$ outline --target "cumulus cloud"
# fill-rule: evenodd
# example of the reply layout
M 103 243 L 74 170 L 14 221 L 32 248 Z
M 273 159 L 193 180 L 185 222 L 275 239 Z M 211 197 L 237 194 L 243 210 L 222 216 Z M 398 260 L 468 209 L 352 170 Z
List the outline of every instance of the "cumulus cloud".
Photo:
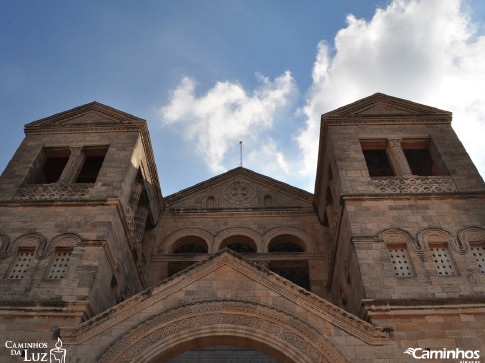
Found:
M 224 171 L 226 152 L 241 139 L 251 146 L 245 166 L 312 191 L 317 161 L 318 140 L 321 114 L 375 93 L 380 92 L 454 112 L 453 126 L 481 173 L 485 176 L 485 148 L 482 139 L 485 132 L 485 35 L 479 34 L 470 17 L 464 0 L 394 0 L 384 9 L 378 9 L 369 21 L 348 14 L 346 27 L 338 31 L 332 44 L 324 39 L 317 46 L 312 75 L 312 85 L 306 92 L 305 102 L 293 116 L 294 110 L 288 110 L 292 96 L 298 91 L 289 70 L 273 81 L 259 75 L 259 87 L 251 93 L 235 82 L 219 82 L 200 98 L 195 95 L 195 80 L 185 77 L 172 94 L 168 105 L 159 109 L 164 124 L 180 126 L 184 137 L 195 142 L 198 151 L 214 173 Z M 285 110 L 288 115 L 286 120 L 296 121 L 300 115 L 305 123 L 295 134 L 292 146 L 288 140 L 283 144 L 275 134 L 275 116 L 278 110 Z
M 195 95 L 196 82 L 193 78 L 185 77 L 172 94 L 169 104 L 160 109 L 161 121 L 167 125 L 179 125 L 184 138 L 195 142 L 197 150 L 203 157 L 208 166 L 215 172 L 221 172 L 225 170 L 224 161 L 227 151 L 241 139 L 252 140 L 256 139 L 273 125 L 275 114 L 277 110 L 287 106 L 292 96 L 296 91 L 296 84 L 289 71 L 287 71 L 272 82 L 266 77 L 258 75 L 259 86 L 249 95 L 238 82 L 219 82 L 203 96 L 199 97 Z M 272 153 L 283 159 L 283 154 L 277 152 L 274 141 L 269 149 L 262 148 L 262 154 Z M 284 165 L 284 159 L 280 163 Z
M 318 144 L 320 115 L 331 110 L 376 92 L 380 92 L 451 111 L 454 115 L 453 126 L 481 172 L 485 176 L 485 149 L 481 140 L 485 132 L 485 36 L 477 33 L 462 2 L 458 0 L 395 0 L 384 9 L 378 9 L 371 20 L 358 19 L 351 15 L 347 16 L 347 27 L 337 32 L 333 49 L 323 40 L 318 46 L 316 59 L 313 69 L 313 83 L 307 95 L 306 103 L 300 110 L 306 117 L 306 128 L 296 137 L 304 160 L 303 173 L 314 176 Z

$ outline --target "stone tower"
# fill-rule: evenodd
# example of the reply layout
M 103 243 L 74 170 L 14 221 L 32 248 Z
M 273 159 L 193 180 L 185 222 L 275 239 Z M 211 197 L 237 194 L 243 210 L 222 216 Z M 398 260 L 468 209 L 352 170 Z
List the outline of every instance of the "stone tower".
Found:
M 22 337 L 22 341 L 48 341 L 58 334 L 58 326 L 75 326 L 147 287 L 148 265 L 151 247 L 149 238 L 143 239 L 158 219 L 162 201 L 146 121 L 94 102 L 32 123 L 25 126 L 25 138 L 0 178 L 0 246 L 1 296 L 2 308 L 15 323 L 1 333 L 7 340 Z
M 477 346 L 482 337 L 457 338 L 451 335 L 447 336 L 432 324 L 440 322 L 444 330 L 466 319 L 475 319 L 461 314 L 470 314 L 478 303 L 483 303 L 485 296 L 485 184 L 451 127 L 452 113 L 378 93 L 323 115 L 322 119 L 318 167 L 315 190 L 315 202 L 320 220 L 329 227 L 331 236 L 328 242 L 329 265 L 328 286 L 332 302 L 376 325 L 390 326 L 397 331 L 413 329 L 413 334 L 403 332 L 400 337 L 408 336 L 430 338 L 426 348 L 450 345 Z

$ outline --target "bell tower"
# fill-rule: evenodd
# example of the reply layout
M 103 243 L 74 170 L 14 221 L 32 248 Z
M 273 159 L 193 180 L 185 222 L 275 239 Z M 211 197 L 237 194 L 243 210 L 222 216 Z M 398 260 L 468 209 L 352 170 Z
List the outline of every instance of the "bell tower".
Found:
M 25 138 L 0 178 L 0 281 L 2 292 L 1 303 L 11 318 L 18 319 L 20 331 L 32 331 L 28 324 L 46 324 L 52 327 L 76 325 L 146 288 L 151 248 L 151 231 L 158 218 L 162 203 L 162 198 L 146 121 L 98 103 L 94 102 L 29 124 L 25 126 Z M 36 315 L 36 323 L 27 317 Z
M 321 128 L 319 158 L 314 200 L 321 222 L 329 226 L 331 237 L 327 248 L 330 259 L 328 286 L 334 303 L 359 316 L 378 324 L 377 319 L 387 319 L 393 314 L 420 306 L 423 310 L 438 311 L 437 304 L 441 304 L 443 311 L 453 304 L 465 310 L 471 308 L 474 302 L 484 299 L 485 267 L 485 184 L 451 127 L 452 116 L 449 112 L 378 93 L 323 115 Z

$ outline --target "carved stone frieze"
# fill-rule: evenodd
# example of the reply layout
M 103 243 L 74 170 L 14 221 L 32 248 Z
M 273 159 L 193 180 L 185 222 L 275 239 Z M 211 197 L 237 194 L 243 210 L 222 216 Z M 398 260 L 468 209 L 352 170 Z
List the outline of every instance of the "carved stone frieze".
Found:
M 443 193 L 456 192 L 457 190 L 452 178 L 447 176 L 415 176 L 404 178 L 396 177 L 385 177 L 373 178 L 374 188 L 377 193 L 391 194 L 398 193 Z
M 225 188 L 223 192 L 223 196 L 226 201 L 233 204 L 242 204 L 247 203 L 251 201 L 255 198 L 256 194 L 254 187 L 251 184 L 239 181 L 235 181 Z
M 18 200 L 31 201 L 54 200 L 74 200 L 87 198 L 91 189 L 94 184 L 88 184 L 78 183 L 74 184 L 56 183 L 51 184 L 39 184 L 27 185 L 20 188 L 14 198 Z
M 347 360 L 343 354 L 322 334 L 314 327 L 302 320 L 279 309 L 259 303 L 238 300 L 223 299 L 188 303 L 150 316 L 118 337 L 96 358 L 96 362 L 122 362 L 147 361 L 166 354 L 174 345 L 206 336 L 227 336 L 240 337 L 261 342 L 295 360 L 303 362 L 343 362 Z

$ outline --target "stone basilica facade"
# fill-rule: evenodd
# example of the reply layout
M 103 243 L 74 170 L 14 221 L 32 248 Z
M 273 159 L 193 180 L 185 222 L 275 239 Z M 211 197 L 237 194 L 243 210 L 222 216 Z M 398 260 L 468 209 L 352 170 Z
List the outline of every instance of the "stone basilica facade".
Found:
M 0 361 L 21 362 L 51 349 L 60 337 L 68 362 L 376 362 L 410 361 L 431 354 L 457 354 L 455 358 L 485 358 L 485 184 L 451 127 L 452 113 L 378 93 L 323 115 L 314 194 L 240 167 L 166 197 L 162 195 L 158 177 L 163 181 L 165 170 L 157 172 L 146 121 L 95 102 L 25 125 L 25 138 L 0 178 Z M 45 344 L 30 347 L 17 357 L 9 347 L 29 342 Z

